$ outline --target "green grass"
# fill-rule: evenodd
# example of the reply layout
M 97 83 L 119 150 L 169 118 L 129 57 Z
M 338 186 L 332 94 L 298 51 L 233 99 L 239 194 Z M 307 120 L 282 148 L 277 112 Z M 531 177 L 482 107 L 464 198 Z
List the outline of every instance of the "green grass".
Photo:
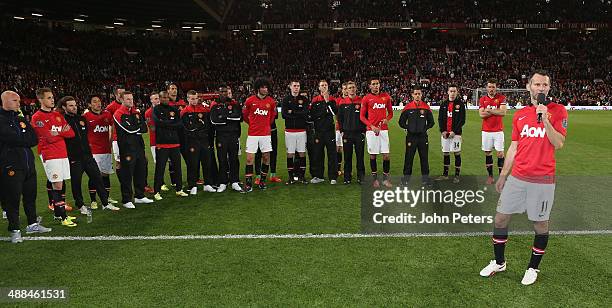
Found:
M 69 287 L 71 305 L 122 306 L 185 305 L 194 306 L 451 306 L 602 306 L 611 298 L 609 286 L 612 277 L 610 236 L 604 235 L 584 236 L 552 236 L 543 264 L 541 277 L 536 285 L 526 288 L 519 284 L 528 259 L 532 236 L 513 236 L 506 251 L 510 270 L 492 279 L 481 279 L 477 273 L 491 258 L 490 240 L 486 237 L 313 239 L 291 239 L 85 242 L 26 241 L 20 245 L 0 244 L 0 287 Z M 204 194 L 179 200 L 167 192 L 163 201 L 116 213 L 95 211 L 93 224 L 82 222 L 74 229 L 63 228 L 51 222 L 51 214 L 46 208 L 45 178 L 39 164 L 38 209 L 46 224 L 54 228 L 52 236 L 133 235 L 340 233 L 360 233 L 360 190 L 358 185 L 317 185 L 299 186 L 271 185 L 267 191 L 243 195 L 229 191 L 223 194 Z M 565 147 L 557 154 L 557 170 L 559 175 L 607 177 L 612 174 L 611 147 L 612 112 L 575 111 L 570 113 L 568 136 Z M 463 175 L 485 175 L 484 159 L 480 146 L 480 121 L 475 112 L 469 112 L 463 135 Z M 403 165 L 403 132 L 394 120 L 391 128 L 392 174 L 400 175 Z M 430 135 L 430 162 L 432 175 L 440 174 L 442 169 L 439 134 L 432 128 Z M 278 174 L 286 179 L 285 156 L 282 149 L 278 159 Z M 505 118 L 507 146 L 509 145 L 511 115 Z M 113 174 L 113 198 L 120 199 L 118 185 Z M 284 148 L 282 132 L 279 136 L 279 150 Z M 576 206 L 580 207 L 584 199 L 575 199 Z M 6 221 L 1 221 L 0 228 L 6 229 Z M 70 189 L 67 200 L 72 203 Z M 153 167 L 149 179 L 152 185 Z

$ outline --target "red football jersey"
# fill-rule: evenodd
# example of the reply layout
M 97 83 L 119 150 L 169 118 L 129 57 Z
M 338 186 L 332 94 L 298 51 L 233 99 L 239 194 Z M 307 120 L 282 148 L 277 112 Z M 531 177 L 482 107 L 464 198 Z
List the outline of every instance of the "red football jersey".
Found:
M 153 115 L 153 107 L 149 107 L 146 111 L 144 115 L 145 119 L 146 122 L 148 127 L 149 133 L 150 146 L 156 146 L 156 141 L 155 124 L 153 120 L 152 113 Z
M 363 97 L 360 116 L 361 121 L 367 126 L 367 131 L 371 130 L 370 125 L 379 126 L 383 130 L 388 130 L 388 124 L 382 124 L 383 119 L 391 120 L 393 116 L 393 112 L 391 98 L 389 94 L 381 92 L 377 95 L 370 93 Z
M 82 115 L 87 120 L 87 134 L 92 154 L 111 154 L 111 145 L 109 137 L 109 130 L 113 123 L 112 116 L 108 111 L 104 110 L 98 114 L 90 111 Z
M 275 119 L 277 112 L 275 100 L 268 95 L 264 99 L 260 99 L 257 95 L 252 95 L 245 101 L 245 105 L 243 111 L 243 117 L 245 122 L 249 124 L 248 135 L 251 136 L 266 136 L 271 135 L 271 124 Z
M 179 100 L 175 102 L 175 101 L 170 100 L 169 103 L 170 106 L 174 106 L 175 107 L 181 111 L 188 105 L 183 99 L 179 99 Z
M 72 138 L 76 135 L 69 125 L 69 130 L 65 132 L 62 132 L 62 128 L 68 124 L 64 117 L 59 112 L 53 111 L 47 112 L 45 111 L 39 110 L 32 116 L 31 123 L 38 138 L 38 153 L 42 155 L 43 160 L 68 158 L 66 146 L 64 139 L 67 138 Z M 57 132 L 56 136 L 52 136 L 52 132 Z
M 531 182 L 546 183 L 552 183 L 554 180 L 555 168 L 556 164 L 554 147 L 550 142 L 546 134 L 544 123 L 537 123 L 536 107 L 532 105 L 519 110 L 514 114 L 512 130 L 512 141 L 518 141 L 518 145 L 513 164 L 512 175 L 520 179 Z M 568 114 L 564 106 L 556 103 L 551 103 L 547 105 L 548 109 L 548 117 L 555 130 L 565 136 L 567 132 L 567 122 Z
M 506 105 L 505 99 L 507 98 L 503 95 L 498 93 L 491 99 L 487 94 L 479 99 L 479 108 L 490 109 L 500 109 L 502 105 Z M 482 120 L 482 131 L 487 132 L 496 132 L 503 131 L 503 116 L 492 115 Z
M 446 129 L 447 132 L 452 132 L 452 127 L 454 102 L 450 101 L 449 101 L 448 105 Z
M 111 114 L 111 118 L 115 113 L 122 105 L 115 100 L 114 100 L 107 106 L 105 110 L 109 112 Z M 113 129 L 113 133 L 112 140 L 116 142 L 117 138 L 116 130 Z

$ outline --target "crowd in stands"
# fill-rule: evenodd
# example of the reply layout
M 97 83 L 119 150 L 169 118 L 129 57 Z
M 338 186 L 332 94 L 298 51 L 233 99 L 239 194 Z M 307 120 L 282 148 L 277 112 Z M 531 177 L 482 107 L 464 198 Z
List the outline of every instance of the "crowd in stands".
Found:
M 409 99 L 409 89 L 414 83 L 424 86 L 424 99 L 433 105 L 444 97 L 447 85 L 453 83 L 460 86 L 462 94 L 474 103 L 473 89 L 484 87 L 488 77 L 500 80 L 500 88 L 524 88 L 527 75 L 536 68 L 546 68 L 553 76 L 553 97 L 562 103 L 576 105 L 609 105 L 612 92 L 612 55 L 607 47 L 612 37 L 606 30 L 587 33 L 572 31 L 530 31 L 476 33 L 440 33 L 433 31 L 384 31 L 364 32 L 338 31 L 332 36 L 321 37 L 311 31 L 293 32 L 237 33 L 193 41 L 189 39 L 155 37 L 145 33 L 121 35 L 111 32 L 76 32 L 58 27 L 53 29 L 20 22 L 8 22 L 0 25 L 0 88 L 16 90 L 26 99 L 33 101 L 35 89 L 45 86 L 52 87 L 58 96 L 72 95 L 82 102 L 90 94 L 101 95 L 105 102 L 110 102 L 113 84 L 122 84 L 135 93 L 138 103 L 146 106 L 149 92 L 163 88 L 169 82 L 177 82 L 182 90 L 215 91 L 220 84 L 231 84 L 238 99 L 246 98 L 250 90 L 249 82 L 260 76 L 268 76 L 274 84 L 272 94 L 277 97 L 284 96 L 290 79 L 298 79 L 310 95 L 315 95 L 317 81 L 325 77 L 336 87 L 346 80 L 356 80 L 363 94 L 367 89 L 367 77 L 375 76 L 381 77 L 383 90 L 389 92 L 397 105 Z M 508 102 L 516 104 L 525 98 L 516 92 Z
M 254 24 L 258 22 L 269 23 L 301 23 L 358 22 L 379 21 L 386 22 L 409 21 L 431 23 L 451 22 L 468 23 L 480 23 L 484 21 L 500 23 L 517 23 L 592 22 L 608 22 L 612 7 L 612 2 L 607 0 L 571 1 L 547 0 L 495 0 L 447 1 L 443 3 L 433 0 L 286 0 L 282 1 L 264 0 L 255 1 L 237 1 L 231 11 L 226 24 Z

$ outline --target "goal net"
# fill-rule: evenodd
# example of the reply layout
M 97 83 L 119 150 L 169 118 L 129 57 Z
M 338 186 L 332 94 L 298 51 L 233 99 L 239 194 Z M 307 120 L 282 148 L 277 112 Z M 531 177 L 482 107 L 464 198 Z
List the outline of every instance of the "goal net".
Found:
M 508 107 L 524 106 L 527 104 L 529 97 L 528 91 L 525 89 L 512 88 L 514 89 L 506 88 L 498 88 L 496 92 L 505 96 Z M 478 88 L 476 89 L 470 89 L 472 92 L 472 97 L 471 102 L 472 106 L 478 106 L 479 98 L 487 94 L 487 88 Z

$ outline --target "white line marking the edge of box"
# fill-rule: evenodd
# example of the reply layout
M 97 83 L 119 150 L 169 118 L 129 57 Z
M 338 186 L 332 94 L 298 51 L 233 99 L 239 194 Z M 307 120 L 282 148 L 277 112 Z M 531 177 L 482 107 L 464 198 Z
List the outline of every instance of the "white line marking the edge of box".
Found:
M 487 236 L 491 234 L 490 232 L 466 232 L 462 233 L 410 233 L 376 234 L 343 233 L 331 234 L 237 234 L 215 235 L 153 235 L 149 236 L 143 235 L 126 236 L 112 235 L 90 236 L 24 236 L 22 239 L 32 241 L 115 241 L 138 240 L 211 240 L 234 239 L 338 239 L 361 238 L 399 238 L 422 237 L 464 237 Z M 568 231 L 551 231 L 550 234 L 555 235 L 593 235 L 612 234 L 612 230 L 594 230 L 588 231 L 570 230 Z M 534 231 L 518 231 L 509 233 L 512 235 L 531 235 Z M 8 241 L 9 237 L 0 237 L 0 241 Z

